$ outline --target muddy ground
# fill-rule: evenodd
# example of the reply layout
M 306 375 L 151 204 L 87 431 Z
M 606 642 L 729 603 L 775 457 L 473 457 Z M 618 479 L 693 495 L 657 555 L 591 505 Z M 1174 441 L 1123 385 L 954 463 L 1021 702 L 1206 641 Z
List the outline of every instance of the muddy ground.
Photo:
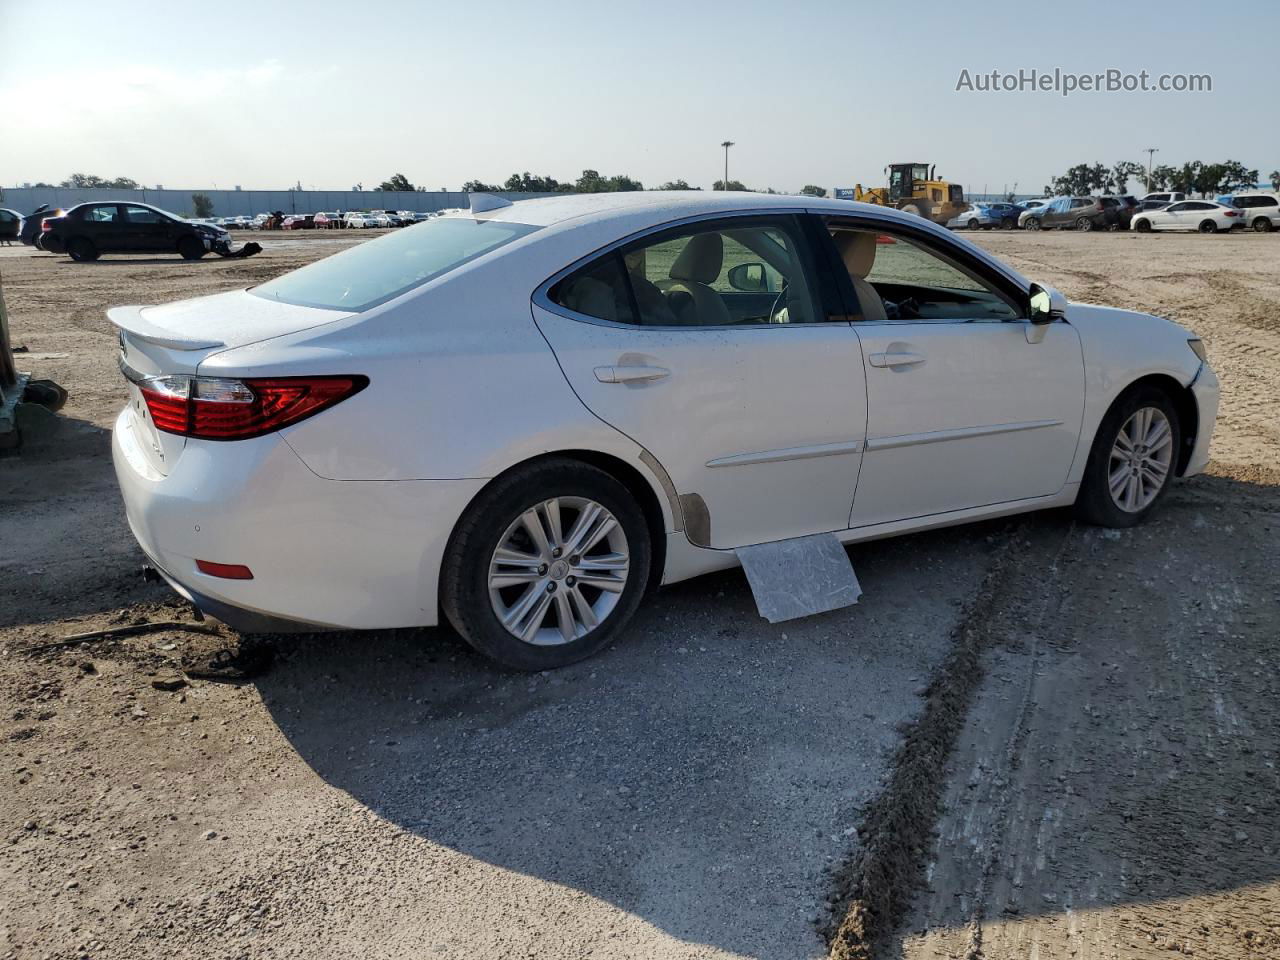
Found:
M 1275 236 L 994 234 L 977 240 L 1072 298 L 1172 314 L 1206 340 L 1224 392 L 1210 475 L 1178 485 L 1153 523 L 1119 534 L 1077 527 L 1063 511 L 861 546 L 851 552 L 866 594 L 857 608 L 772 627 L 757 617 L 741 573 L 723 573 L 664 590 L 643 611 L 625 643 L 590 662 L 549 676 L 510 676 L 478 660 L 447 630 L 296 638 L 271 644 L 272 669 L 242 687 L 197 680 L 177 691 L 155 689 L 239 637 L 171 630 L 30 655 L 25 649 L 84 629 L 189 617 L 164 589 L 142 583 L 111 475 L 107 430 L 124 396 L 105 306 L 174 299 L 253 283 L 353 241 L 326 235 L 271 239 L 263 255 L 243 261 L 110 258 L 84 266 L 22 248 L 0 248 L 0 270 L 21 366 L 72 391 L 56 432 L 35 431 L 21 457 L 0 460 L 0 778 L 0 957 L 108 957 L 811 957 L 825 954 L 872 852 L 882 851 L 902 908 L 871 923 L 882 957 L 1280 957 L 1280 687 L 1275 672 L 1280 602 L 1275 524 L 1280 521 L 1280 244 Z M 931 803 L 917 819 L 876 816 L 905 802 L 899 770 L 933 773 L 911 787 Z M 842 937 L 835 952 L 855 956 L 866 944 Z

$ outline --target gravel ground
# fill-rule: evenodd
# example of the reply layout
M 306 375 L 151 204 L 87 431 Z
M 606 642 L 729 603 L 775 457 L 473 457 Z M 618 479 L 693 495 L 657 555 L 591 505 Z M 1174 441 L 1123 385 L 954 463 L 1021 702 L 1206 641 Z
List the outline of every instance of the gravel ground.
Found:
M 1280 316 L 1277 238 L 984 233 L 978 240 L 1071 298 L 1171 313 L 1205 338 L 1225 389 L 1212 476 L 1180 484 L 1154 524 L 1113 537 L 1050 514 L 861 546 L 852 552 L 865 597 L 854 609 L 774 627 L 759 620 L 740 572 L 722 573 L 660 591 L 619 648 L 566 671 L 530 677 L 498 673 L 444 630 L 292 638 L 272 644 L 273 668 L 243 687 L 197 681 L 172 693 L 152 687 L 240 638 L 172 630 L 30 656 L 22 648 L 83 629 L 187 616 L 164 589 L 142 584 L 111 474 L 106 432 L 123 397 L 105 306 L 161 301 L 247 285 L 330 252 L 351 237 L 268 238 L 263 255 L 243 261 L 114 258 L 87 265 L 0 247 L 0 268 L 21 365 L 72 390 L 58 430 L 0 468 L 0 777 L 0 828 L 10 845 L 0 865 L 0 957 L 205 957 L 350 955 L 381 957 L 813 957 L 843 912 L 841 876 L 866 852 L 855 831 L 885 792 L 926 701 L 952 682 L 954 638 L 981 631 L 982 653 L 969 712 L 955 720 L 956 751 L 934 787 L 944 800 L 936 837 L 891 837 L 922 889 L 883 953 L 902 956 L 1127 957 L 1171 948 L 1224 957 L 1280 957 L 1276 810 L 1275 553 Z M 983 581 L 994 565 L 1009 572 L 992 593 Z

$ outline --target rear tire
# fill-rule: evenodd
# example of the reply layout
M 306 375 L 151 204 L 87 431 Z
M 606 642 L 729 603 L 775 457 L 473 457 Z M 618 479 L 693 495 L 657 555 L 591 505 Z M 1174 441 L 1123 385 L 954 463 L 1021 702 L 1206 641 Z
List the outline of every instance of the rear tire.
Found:
M 1198 230 L 1203 234 L 1212 234 L 1218 232 L 1217 224 L 1211 220 L 1205 220 L 1199 225 Z
M 1259 217 L 1254 220 L 1251 226 L 1254 231 L 1264 233 L 1269 232 L 1273 229 L 1273 225 L 1271 221 L 1268 217 Z
M 207 251 L 204 245 L 198 238 L 189 235 L 181 238 L 178 243 L 178 251 L 184 260 L 198 260 L 204 257 Z
M 1075 506 L 1076 514 L 1084 521 L 1096 525 L 1122 528 L 1137 525 L 1147 518 L 1167 492 L 1175 474 L 1181 442 L 1180 423 L 1172 400 L 1162 389 L 1141 385 L 1121 395 L 1104 417 L 1095 436 Z M 1134 418 L 1144 411 L 1157 411 L 1151 415 L 1152 426 L 1138 440 L 1145 441 L 1158 427 L 1161 417 L 1168 424 L 1167 439 L 1162 435 L 1154 444 L 1139 443 L 1150 466 L 1138 462 L 1136 474 L 1132 473 L 1129 460 L 1118 450 L 1125 445 L 1119 438 L 1123 427 L 1127 438 L 1132 435 Z M 1142 495 L 1127 507 L 1122 504 L 1131 477 L 1143 480 Z M 1157 458 L 1166 460 L 1163 476 L 1153 494 L 1149 488 L 1151 474 L 1159 472 L 1160 463 L 1152 461 Z M 1119 493 L 1112 495 L 1118 483 Z
M 67 253 L 75 262 L 89 262 L 96 261 L 100 255 L 95 245 L 88 239 L 80 237 L 71 240 L 67 245 Z
M 492 660 L 516 670 L 537 671 L 562 667 L 595 654 L 617 638 L 637 609 L 648 584 L 652 554 L 649 529 L 643 512 L 627 489 L 603 470 L 566 458 L 551 458 L 517 470 L 497 480 L 479 494 L 458 523 L 446 551 L 441 577 L 441 606 L 449 621 L 472 647 Z M 569 549 L 573 524 L 592 507 L 602 508 L 616 523 L 607 536 L 579 556 Z M 587 584 L 592 559 L 599 565 L 605 555 L 624 558 L 626 568 L 609 575 L 622 577 L 620 589 L 602 590 Z M 538 557 L 526 565 L 505 563 L 499 571 L 497 558 L 500 547 L 508 555 Z M 527 598 L 532 604 L 545 600 L 545 611 L 526 617 L 514 615 Z M 543 550 L 521 521 L 530 514 L 546 538 Z M 533 629 L 530 640 L 522 639 L 504 625 L 501 615 L 509 616 L 514 631 L 527 624 Z M 554 502 L 557 524 L 551 524 L 547 504 Z M 567 609 L 572 625 L 567 629 L 560 620 Z M 566 549 L 553 554 L 557 538 Z M 572 574 L 581 573 L 581 583 Z

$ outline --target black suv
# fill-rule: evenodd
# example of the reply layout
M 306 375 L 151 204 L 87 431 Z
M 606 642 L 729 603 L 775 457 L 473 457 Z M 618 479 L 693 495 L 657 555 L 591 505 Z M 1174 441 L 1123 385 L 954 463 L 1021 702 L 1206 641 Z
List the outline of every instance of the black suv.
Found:
M 199 259 L 209 251 L 224 253 L 229 250 L 230 234 L 214 224 L 189 221 L 150 205 L 134 202 L 88 202 L 73 207 L 62 216 L 45 220 L 42 247 L 51 253 L 65 252 L 77 261 L 94 261 L 103 253 L 177 253 L 187 260 Z

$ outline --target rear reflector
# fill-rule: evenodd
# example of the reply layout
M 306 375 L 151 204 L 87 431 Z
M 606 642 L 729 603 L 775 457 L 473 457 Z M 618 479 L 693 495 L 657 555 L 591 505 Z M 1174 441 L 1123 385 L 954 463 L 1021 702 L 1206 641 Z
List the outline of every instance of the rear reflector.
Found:
M 236 379 L 178 376 L 147 378 L 137 382 L 154 424 L 161 431 L 195 438 L 213 440 L 238 440 L 260 436 L 300 421 L 357 393 L 369 384 L 366 376 L 344 376 L 258 378 Z
M 196 559 L 196 568 L 204 574 L 225 579 L 248 580 L 253 579 L 253 574 L 247 566 L 239 564 L 228 564 L 218 563 Z

